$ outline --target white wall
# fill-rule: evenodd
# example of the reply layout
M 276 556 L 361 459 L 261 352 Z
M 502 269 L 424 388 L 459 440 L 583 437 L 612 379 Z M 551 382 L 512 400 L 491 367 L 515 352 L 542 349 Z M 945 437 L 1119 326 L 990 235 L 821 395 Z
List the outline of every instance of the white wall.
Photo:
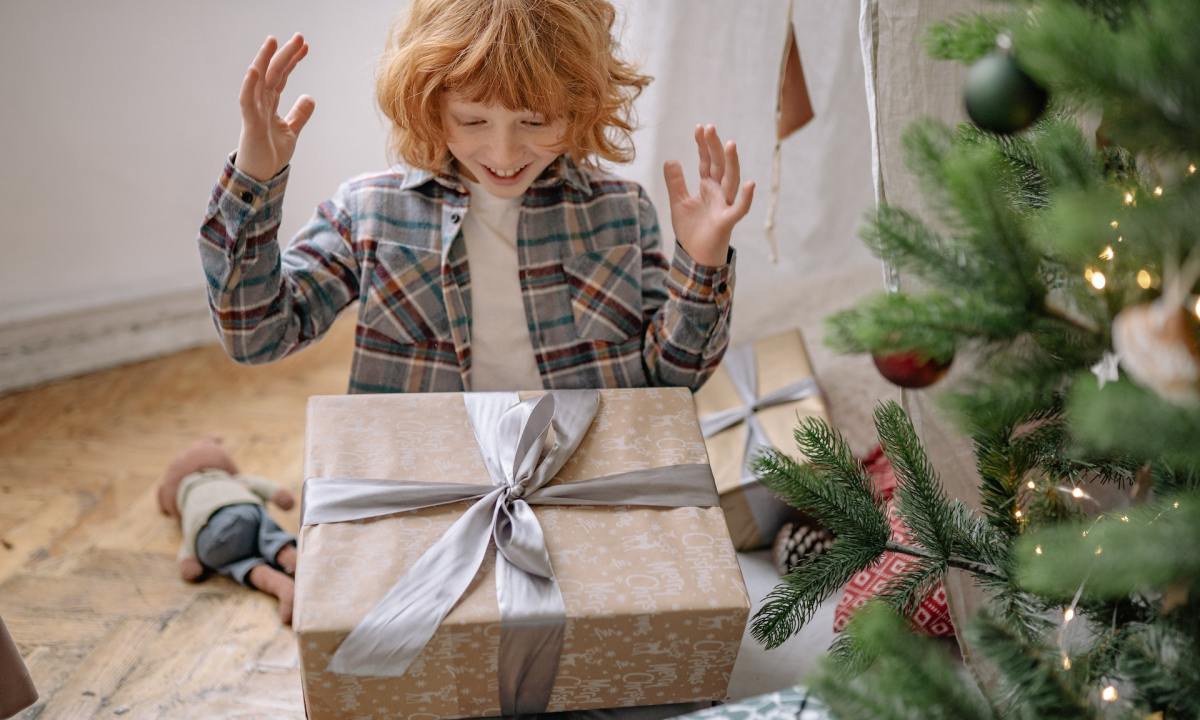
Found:
M 40 318 L 183 289 L 202 289 L 195 237 L 211 186 L 219 174 L 225 154 L 236 148 L 240 124 L 237 97 L 242 75 L 266 34 L 286 37 L 296 30 L 306 33 L 312 49 L 289 83 L 289 105 L 300 91 L 314 95 L 318 108 L 299 145 L 287 200 L 284 235 L 297 228 L 343 176 L 384 165 L 383 131 L 372 101 L 372 67 L 396 4 L 392 2 L 356 3 L 352 13 L 341 4 L 274 0 L 255 2 L 168 3 L 127 0 L 86 3 L 57 0 L 7 0 L 0 4 L 0 88 L 5 105 L 0 150 L 6 168 L 0 178 L 0 201 L 3 205 L 3 280 L 0 284 L 0 323 Z
M 316 98 L 317 111 L 302 135 L 292 168 L 280 237 L 289 238 L 345 177 L 386 166 L 384 127 L 373 100 L 373 68 L 400 0 L 342 4 L 269 0 L 252 3 L 168 3 L 126 0 L 87 4 L 62 0 L 6 0 L 0 4 L 0 85 L 6 105 L 2 118 L 0 200 L 5 219 L 0 285 L 0 390 L 212 340 L 195 241 L 201 216 L 225 156 L 236 146 L 240 124 L 236 98 L 242 76 L 264 36 L 304 32 L 312 49 L 290 79 L 281 106 L 289 107 L 301 92 Z M 786 141 L 777 232 L 782 259 L 770 264 L 763 229 L 770 180 L 776 85 L 786 26 L 787 0 L 621 0 L 625 52 L 656 78 L 639 103 L 638 159 L 618 172 L 644 183 L 657 205 L 668 243 L 672 237 L 661 163 L 680 158 L 695 188 L 694 123 L 713 122 L 740 146 L 744 177 L 760 183 L 754 209 L 734 234 L 739 253 L 733 338 L 738 342 L 797 325 L 805 330 L 835 404 L 870 411 L 874 375 L 857 359 L 832 358 L 820 345 L 821 318 L 880 285 L 878 266 L 855 237 L 862 213 L 872 202 L 868 129 L 857 30 L 857 5 L 849 0 L 796 0 L 793 20 L 817 119 Z

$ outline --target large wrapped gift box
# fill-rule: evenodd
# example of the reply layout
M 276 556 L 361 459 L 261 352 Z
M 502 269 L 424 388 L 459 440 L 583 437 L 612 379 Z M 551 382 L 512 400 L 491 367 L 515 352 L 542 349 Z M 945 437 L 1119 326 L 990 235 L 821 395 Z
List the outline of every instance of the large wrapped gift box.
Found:
M 794 455 L 793 430 L 806 417 L 817 417 L 829 422 L 825 404 L 813 374 L 803 338 L 798 330 L 791 330 L 744 345 L 730 348 L 716 371 L 695 395 L 695 403 L 701 422 L 717 488 L 735 546 L 739 551 L 769 546 L 782 525 L 797 513 L 759 483 L 751 468 L 752 455 L 764 446 L 771 446 Z
M 715 492 L 690 392 L 680 387 L 620 390 L 554 391 L 554 423 L 537 444 L 545 452 L 566 434 L 558 425 L 568 395 L 592 393 L 594 416 L 574 451 L 539 492 L 524 495 L 541 531 L 492 529 L 462 545 L 481 549 L 482 564 L 456 600 L 451 573 L 421 565 L 441 542 L 493 496 L 385 514 L 390 506 L 377 495 L 346 501 L 344 488 L 360 482 L 373 494 L 416 483 L 466 484 L 509 493 L 494 480 L 497 463 L 486 464 L 487 444 L 468 400 L 502 398 L 502 407 L 532 409 L 528 427 L 544 409 L 544 392 L 313 396 L 308 405 L 303 526 L 300 535 L 294 626 L 299 642 L 305 704 L 310 718 L 406 717 L 431 719 L 487 716 L 543 709 L 536 699 L 539 673 L 543 679 L 546 712 L 724 699 L 749 611 L 749 599 Z M 502 618 L 501 607 L 521 606 L 530 595 L 498 598 L 498 580 L 515 588 L 510 551 L 499 557 L 494 537 L 543 536 L 546 556 L 561 593 L 560 642 L 524 641 L 527 655 L 513 655 L 507 638 L 546 618 Z M 448 598 L 449 614 L 418 625 L 433 633 L 401 674 L 382 645 L 409 642 L 412 625 L 375 614 L 398 589 L 413 591 L 416 604 Z M 648 493 L 676 496 L 667 503 L 624 504 L 630 489 L 602 490 L 606 504 L 548 505 L 546 492 L 569 496 L 592 479 L 638 477 Z M 670 487 L 671 477 L 690 472 L 689 491 L 701 486 L 709 507 Z M 478 515 L 486 520 L 522 514 L 522 508 L 499 501 Z M 354 655 L 331 667 L 335 654 L 349 653 L 351 631 L 373 661 Z M 524 688 L 517 706 L 503 705 L 498 697 L 515 683 Z M 515 468 L 528 453 L 528 443 L 508 452 Z M 330 497 L 338 501 L 345 512 L 319 510 Z M 539 577 L 526 590 L 534 596 L 547 587 Z M 658 479 L 644 481 L 648 469 L 658 469 Z M 373 505 L 365 520 L 356 508 Z M 457 549 L 446 557 L 460 558 L 468 551 Z

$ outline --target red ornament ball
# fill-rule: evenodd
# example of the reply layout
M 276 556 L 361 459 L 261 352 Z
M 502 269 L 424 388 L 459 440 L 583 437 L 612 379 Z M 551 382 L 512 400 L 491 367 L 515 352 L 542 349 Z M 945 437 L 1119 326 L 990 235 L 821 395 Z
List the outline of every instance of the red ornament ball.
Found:
M 882 376 L 897 386 L 910 389 L 925 388 L 935 383 L 945 376 L 954 358 L 942 362 L 937 362 L 917 351 L 910 351 L 872 356 L 875 365 Z

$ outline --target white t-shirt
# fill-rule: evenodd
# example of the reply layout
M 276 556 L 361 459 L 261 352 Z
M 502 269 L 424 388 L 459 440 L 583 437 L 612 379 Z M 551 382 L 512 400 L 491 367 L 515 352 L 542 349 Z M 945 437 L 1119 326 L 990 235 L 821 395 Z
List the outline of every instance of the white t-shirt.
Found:
M 470 273 L 471 299 L 471 345 L 472 363 L 470 389 L 476 391 L 542 389 L 542 385 L 527 324 L 520 287 L 516 239 L 521 210 L 521 198 L 505 199 L 491 195 L 479 184 L 467 182 L 472 197 L 462 227 Z

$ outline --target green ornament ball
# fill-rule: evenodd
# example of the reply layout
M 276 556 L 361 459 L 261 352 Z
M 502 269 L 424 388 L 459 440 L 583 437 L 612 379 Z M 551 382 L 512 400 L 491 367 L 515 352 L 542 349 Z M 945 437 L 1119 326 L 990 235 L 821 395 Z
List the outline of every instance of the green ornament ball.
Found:
M 1048 97 L 1046 91 L 1021 69 L 1010 52 L 995 50 L 969 67 L 964 90 L 964 98 L 967 112 L 973 122 L 982 129 L 1000 134 L 1012 134 L 1024 129 L 1036 121 L 1045 108 Z

